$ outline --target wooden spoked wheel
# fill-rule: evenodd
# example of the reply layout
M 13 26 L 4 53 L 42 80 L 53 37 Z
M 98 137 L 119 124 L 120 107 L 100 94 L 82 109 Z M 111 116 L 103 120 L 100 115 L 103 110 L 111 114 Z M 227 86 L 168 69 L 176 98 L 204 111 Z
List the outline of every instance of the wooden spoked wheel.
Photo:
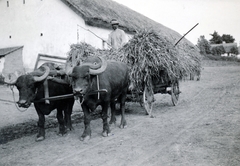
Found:
M 151 95 L 155 95 L 153 94 L 155 93 L 149 92 L 149 88 L 148 88 L 145 86 L 143 93 L 143 101 L 145 110 L 147 115 L 153 116 L 152 115 L 153 101 L 154 96 Z
M 179 87 L 179 81 L 174 81 L 173 83 L 172 81 L 171 88 L 171 97 L 173 105 L 176 106 L 178 102 L 180 92 Z

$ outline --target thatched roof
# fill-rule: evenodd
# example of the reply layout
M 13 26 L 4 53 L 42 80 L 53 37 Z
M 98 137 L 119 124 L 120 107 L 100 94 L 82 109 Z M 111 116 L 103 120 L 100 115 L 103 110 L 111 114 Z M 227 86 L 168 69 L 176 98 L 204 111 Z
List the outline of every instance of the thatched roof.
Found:
M 160 33 L 160 35 L 165 36 L 171 43 L 175 44 L 182 36 L 175 31 L 165 26 L 150 19 L 139 13 L 138 13 L 127 7 L 111 0 L 61 0 L 84 19 L 86 24 L 92 26 L 104 28 L 111 28 L 110 21 L 114 18 L 118 20 L 120 24 L 120 28 L 124 30 L 129 33 L 134 33 L 137 31 L 145 29 L 151 29 Z M 198 54 L 198 49 L 190 42 L 184 38 L 178 45 L 179 50 L 184 54 L 185 52 Z

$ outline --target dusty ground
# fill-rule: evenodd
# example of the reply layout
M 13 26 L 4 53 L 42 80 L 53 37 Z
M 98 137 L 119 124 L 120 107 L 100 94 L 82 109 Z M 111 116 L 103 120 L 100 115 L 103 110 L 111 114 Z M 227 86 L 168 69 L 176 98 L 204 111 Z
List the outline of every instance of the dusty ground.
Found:
M 35 129 L 37 116 L 33 107 L 26 112 L 22 113 L 18 112 L 12 103 L 6 101 L 0 100 L 1 111 L 0 112 L 1 137 L 0 154 L 0 165 L 18 166 L 35 165 L 46 166 L 44 165 L 61 166 L 73 165 L 82 166 L 110 166 L 114 165 L 121 166 L 213 166 L 240 166 L 240 160 L 240 66 L 226 62 L 220 63 L 205 62 L 202 74 L 201 81 L 187 81 L 180 82 L 180 87 L 181 91 L 179 103 L 176 107 L 172 106 L 170 95 L 157 94 L 154 109 L 154 114 L 157 118 L 150 118 L 146 116 L 143 108 L 137 103 L 127 103 L 127 117 L 128 126 L 125 130 L 112 126 L 112 135 L 105 138 L 101 137 L 102 123 L 101 119 L 97 119 L 91 122 L 92 132 L 92 139 L 88 142 L 81 142 L 79 138 L 83 131 L 83 124 L 81 120 L 81 114 L 76 104 L 74 114 L 74 126 L 75 130 L 62 137 L 57 136 L 56 132 L 58 131 L 55 119 L 52 115 L 47 118 L 48 123 L 46 133 L 46 139 L 41 142 L 35 142 Z M 1 87 L 1 99 L 11 99 L 10 90 Z M 22 137 L 9 142 L 5 134 L 8 130 L 11 137 L 15 135 L 20 135 Z M 121 117 L 117 116 L 118 125 Z M 16 123 L 21 123 L 21 125 L 16 125 Z M 30 126 L 28 131 L 26 126 Z

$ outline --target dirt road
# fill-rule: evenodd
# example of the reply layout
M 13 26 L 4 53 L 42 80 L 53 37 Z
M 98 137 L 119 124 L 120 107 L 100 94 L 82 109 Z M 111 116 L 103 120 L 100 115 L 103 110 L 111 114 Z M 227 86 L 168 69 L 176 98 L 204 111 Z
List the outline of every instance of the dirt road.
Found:
M 116 126 L 111 126 L 112 131 L 111 136 L 105 138 L 101 137 L 102 123 L 101 119 L 97 119 L 91 122 L 92 132 L 92 137 L 90 141 L 82 143 L 79 139 L 83 131 L 83 123 L 78 123 L 74 124 L 75 130 L 62 137 L 56 135 L 58 128 L 50 128 L 46 130 L 46 139 L 41 142 L 35 142 L 35 135 L 26 136 L 0 145 L 0 165 L 23 166 L 31 165 L 38 166 L 44 166 L 48 165 L 55 166 L 110 166 L 114 165 L 121 166 L 213 166 L 240 166 L 240 66 L 234 65 L 227 65 L 223 66 L 205 66 L 200 81 L 187 81 L 180 82 L 180 86 L 181 92 L 178 106 L 172 106 L 170 95 L 165 95 L 159 94 L 155 95 L 156 101 L 154 105 L 154 114 L 157 118 L 150 118 L 146 116 L 143 108 L 137 103 L 127 103 L 127 113 L 126 117 L 128 124 L 127 129 L 121 129 Z M 119 126 L 120 116 L 117 116 L 117 123 Z M 0 107 L 4 107 L 3 103 Z

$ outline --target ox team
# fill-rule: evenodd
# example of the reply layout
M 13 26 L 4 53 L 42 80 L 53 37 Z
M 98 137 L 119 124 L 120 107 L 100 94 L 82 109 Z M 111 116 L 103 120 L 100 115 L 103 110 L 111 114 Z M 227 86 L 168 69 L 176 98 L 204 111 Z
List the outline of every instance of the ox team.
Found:
M 120 128 L 124 128 L 127 124 L 125 118 L 125 103 L 129 82 L 129 73 L 127 65 L 121 62 L 115 61 L 107 61 L 100 57 L 93 56 L 88 58 L 79 66 L 75 66 L 72 70 L 71 74 L 60 74 L 62 78 L 50 77 L 53 76 L 57 76 L 59 71 L 53 63 L 46 63 L 39 67 L 38 69 L 31 73 L 23 75 L 14 80 L 6 81 L 7 84 L 14 85 L 16 86 L 19 92 L 19 100 L 17 103 L 19 107 L 28 108 L 33 103 L 38 115 L 38 133 L 36 137 L 36 141 L 41 141 L 45 139 L 45 131 L 44 127 L 45 119 L 45 115 L 49 115 L 52 110 L 57 109 L 57 117 L 59 125 L 59 134 L 62 135 L 66 133 L 66 128 L 72 130 L 71 115 L 74 102 L 74 98 L 65 98 L 65 99 L 47 102 L 40 99 L 46 98 L 46 85 L 47 87 L 47 92 L 49 96 L 58 96 L 71 94 L 73 92 L 80 100 L 84 115 L 84 124 L 85 128 L 80 140 L 86 140 L 90 139 L 91 135 L 90 120 L 91 122 L 91 113 L 95 110 L 98 105 L 101 105 L 102 109 L 103 130 L 102 135 L 107 137 L 110 132 L 109 124 L 116 123 L 115 110 L 116 101 L 120 103 L 121 117 Z M 109 36 L 108 41 L 110 44 L 112 49 L 117 49 L 123 46 L 127 41 L 126 33 L 118 28 L 119 23 L 115 19 L 111 21 L 113 31 Z M 109 105 L 111 109 L 111 117 L 109 123 L 107 122 Z

